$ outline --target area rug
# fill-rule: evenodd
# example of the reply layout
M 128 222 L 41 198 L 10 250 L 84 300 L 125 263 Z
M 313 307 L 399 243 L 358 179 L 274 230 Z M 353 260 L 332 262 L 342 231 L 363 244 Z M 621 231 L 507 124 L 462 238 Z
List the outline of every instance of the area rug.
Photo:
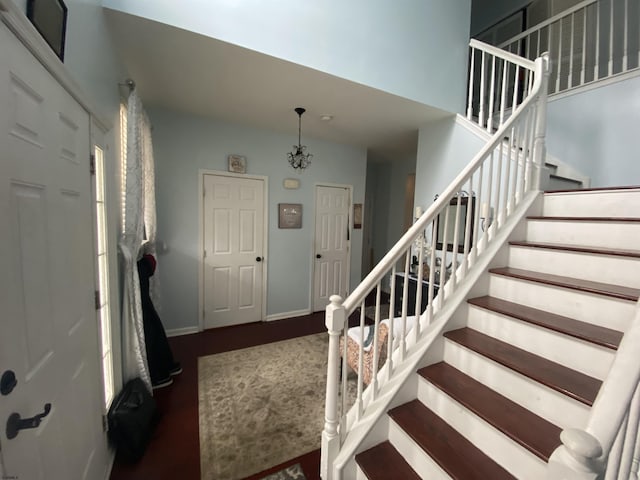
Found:
M 232 480 L 241 479 L 319 448 L 324 421 L 324 404 L 326 385 L 328 334 L 322 333 L 199 358 L 198 368 L 201 476 L 203 480 Z
M 288 467 L 277 472 L 262 478 L 261 480 L 306 480 L 306 476 L 305 476 L 299 463 Z

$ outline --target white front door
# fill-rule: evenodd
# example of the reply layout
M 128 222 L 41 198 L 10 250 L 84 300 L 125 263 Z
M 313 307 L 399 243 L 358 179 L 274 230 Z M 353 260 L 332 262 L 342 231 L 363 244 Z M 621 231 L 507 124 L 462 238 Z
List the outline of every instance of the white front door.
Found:
M 0 374 L 4 379 L 0 396 L 0 462 L 3 478 L 30 479 L 65 479 L 104 478 L 108 450 L 101 424 L 101 380 L 94 299 L 94 253 L 93 249 L 89 114 L 67 93 L 4 25 L 0 23 L 0 177 L 0 303 L 2 310 L 0 325 Z M 8 419 L 26 419 L 39 415 L 33 422 L 36 428 L 7 430 Z
M 350 197 L 350 190 L 345 187 L 316 186 L 315 246 L 314 291 L 313 307 L 314 311 L 324 310 L 329 301 L 331 295 L 337 294 L 345 298 L 348 292 L 348 268 L 350 256 L 349 227 Z
M 203 182 L 203 269 L 204 329 L 258 321 L 262 320 L 264 257 L 264 230 L 265 220 L 264 205 L 265 183 L 264 179 L 209 174 L 205 174 Z

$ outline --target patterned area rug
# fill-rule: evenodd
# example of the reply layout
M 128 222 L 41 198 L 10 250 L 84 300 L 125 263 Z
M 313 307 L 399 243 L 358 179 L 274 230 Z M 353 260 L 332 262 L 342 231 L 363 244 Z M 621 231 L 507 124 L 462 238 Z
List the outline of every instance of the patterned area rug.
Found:
M 203 480 L 230 480 L 241 479 L 319 448 L 324 420 L 324 403 L 326 384 L 328 334 L 323 333 L 199 358 L 198 368 L 201 476 Z
M 299 463 L 267 476 L 260 480 L 306 480 L 306 478 Z

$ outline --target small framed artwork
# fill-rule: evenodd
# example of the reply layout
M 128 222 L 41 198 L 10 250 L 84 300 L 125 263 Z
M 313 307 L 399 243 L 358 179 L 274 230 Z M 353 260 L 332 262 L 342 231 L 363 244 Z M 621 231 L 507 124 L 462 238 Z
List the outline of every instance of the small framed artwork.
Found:
M 65 43 L 67 19 L 67 8 L 63 0 L 27 0 L 27 17 L 60 59 L 64 60 Z
M 278 224 L 278 228 L 285 229 L 298 229 L 302 228 L 302 204 L 280 203 L 278 205 L 279 209 Z
M 246 157 L 238 155 L 231 154 L 233 155 L 228 155 L 228 170 L 229 172 L 245 174 L 246 172 Z
M 354 229 L 361 229 L 362 227 L 362 222 L 363 204 L 361 203 L 357 203 L 355 204 L 354 205 L 354 214 L 353 212 L 354 218 Z

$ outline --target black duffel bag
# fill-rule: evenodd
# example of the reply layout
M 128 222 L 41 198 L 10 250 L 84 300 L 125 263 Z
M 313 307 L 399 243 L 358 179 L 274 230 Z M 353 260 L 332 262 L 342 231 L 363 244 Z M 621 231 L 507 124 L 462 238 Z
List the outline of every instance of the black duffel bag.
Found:
M 140 378 L 134 378 L 127 383 L 119 394 L 114 399 L 108 413 L 108 436 L 111 443 L 117 450 L 119 459 L 129 462 L 135 462 L 141 458 L 151 437 L 159 418 L 159 415 L 155 401 Z

